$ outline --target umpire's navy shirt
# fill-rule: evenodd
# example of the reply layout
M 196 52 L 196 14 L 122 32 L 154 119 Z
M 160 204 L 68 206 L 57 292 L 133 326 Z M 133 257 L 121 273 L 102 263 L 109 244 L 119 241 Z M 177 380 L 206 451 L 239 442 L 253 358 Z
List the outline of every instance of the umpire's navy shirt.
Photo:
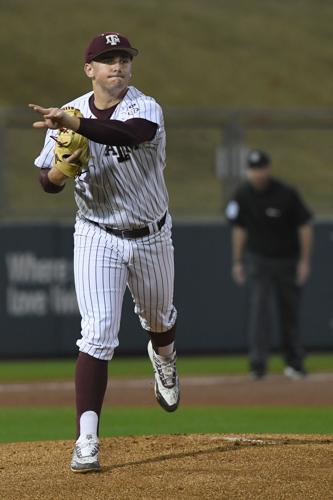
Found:
M 298 227 L 307 223 L 312 219 L 312 214 L 301 198 L 296 189 L 272 177 L 266 189 L 258 191 L 246 180 L 236 191 L 226 210 L 226 216 L 232 224 L 244 228 L 247 232 L 247 248 L 249 252 L 266 257 L 277 258 L 298 258 L 299 251 Z

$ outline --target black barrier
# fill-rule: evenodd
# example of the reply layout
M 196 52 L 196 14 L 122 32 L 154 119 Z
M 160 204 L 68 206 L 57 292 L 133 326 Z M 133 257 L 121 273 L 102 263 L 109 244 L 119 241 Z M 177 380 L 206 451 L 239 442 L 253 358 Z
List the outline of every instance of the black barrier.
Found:
M 0 357 L 5 358 L 47 356 L 69 356 L 75 354 L 77 350 L 75 343 L 80 334 L 80 323 L 73 283 L 72 248 L 73 227 L 65 225 L 64 224 L 4 224 L 0 226 L 1 281 L 0 286 L 1 310 L 1 340 Z M 234 285 L 230 276 L 230 235 L 228 227 L 221 223 L 202 224 L 176 223 L 174 229 L 176 272 L 175 303 L 179 312 L 177 346 L 180 353 L 217 353 L 246 351 L 247 290 Z M 331 258 L 333 247 L 333 222 L 322 222 L 315 225 L 315 247 L 312 276 L 304 291 L 301 321 L 304 344 L 307 349 L 325 350 L 333 348 L 333 267 Z M 145 353 L 147 336 L 139 326 L 130 294 L 125 294 L 118 353 L 135 354 Z M 278 347 L 278 328 L 272 328 L 272 346 Z

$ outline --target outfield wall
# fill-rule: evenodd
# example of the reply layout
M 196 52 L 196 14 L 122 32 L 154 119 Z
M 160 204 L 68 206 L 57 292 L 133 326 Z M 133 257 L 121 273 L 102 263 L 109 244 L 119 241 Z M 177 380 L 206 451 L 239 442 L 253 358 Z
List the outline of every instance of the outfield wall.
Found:
M 80 336 L 80 322 L 73 284 L 72 261 L 72 225 L 43 223 L 39 224 L 0 224 L 1 279 L 0 284 L 1 312 L 1 338 L 0 357 L 61 356 L 73 355 L 76 351 L 75 341 Z M 246 351 L 247 288 L 237 288 L 230 279 L 230 233 L 228 227 L 221 223 L 187 223 L 175 222 L 174 232 L 176 275 L 175 302 L 179 312 L 177 349 L 183 353 L 219 353 Z M 315 224 L 315 247 L 312 278 L 304 290 L 301 321 L 305 348 L 320 350 L 333 349 L 333 220 Z M 133 304 L 130 295 L 126 291 L 121 327 L 119 353 L 134 354 L 145 352 L 147 338 L 140 328 L 138 320 L 133 311 Z M 273 347 L 278 347 L 278 333 L 275 325 L 271 334 Z

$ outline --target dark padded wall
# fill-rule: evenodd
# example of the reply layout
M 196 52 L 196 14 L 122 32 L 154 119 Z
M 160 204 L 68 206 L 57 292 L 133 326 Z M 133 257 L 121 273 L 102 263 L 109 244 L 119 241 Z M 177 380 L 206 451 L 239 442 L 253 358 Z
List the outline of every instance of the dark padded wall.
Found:
M 1 340 L 0 357 L 59 356 L 73 355 L 76 351 L 75 341 L 79 337 L 80 321 L 76 306 L 72 272 L 72 227 L 53 224 L 13 225 L 0 225 L 0 260 Z M 220 353 L 246 350 L 247 288 L 237 288 L 230 279 L 230 236 L 228 227 L 222 224 L 214 223 L 209 224 L 197 223 L 192 224 L 176 223 L 174 229 L 176 272 L 175 303 L 179 311 L 177 347 L 180 353 Z M 316 239 L 312 277 L 304 291 L 301 321 L 305 348 L 321 350 L 333 348 L 333 222 L 323 222 L 315 225 Z M 133 310 L 133 304 L 130 295 L 126 293 L 124 304 L 118 352 L 133 354 L 145 352 L 147 337 L 142 331 Z M 278 347 L 278 329 L 273 310 L 274 324 L 271 334 L 273 346 Z

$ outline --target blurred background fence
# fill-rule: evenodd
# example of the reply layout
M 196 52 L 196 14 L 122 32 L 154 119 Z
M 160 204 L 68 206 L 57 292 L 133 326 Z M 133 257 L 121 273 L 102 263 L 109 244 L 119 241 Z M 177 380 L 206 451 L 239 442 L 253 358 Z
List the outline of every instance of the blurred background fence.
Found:
M 221 218 L 226 201 L 243 175 L 245 158 L 248 148 L 259 147 L 269 152 L 273 160 L 274 173 L 297 186 L 318 218 L 333 216 L 333 170 L 332 166 L 333 150 L 332 136 L 333 122 L 333 109 L 261 110 L 238 110 L 199 108 L 167 108 L 165 112 L 167 131 L 167 164 L 166 175 L 170 196 L 170 207 L 174 216 L 180 218 L 202 219 Z M 0 216 L 2 220 L 44 219 L 71 220 L 75 209 L 71 188 L 67 187 L 61 198 L 45 195 L 36 183 L 38 171 L 32 164 L 43 143 L 43 134 L 30 127 L 35 115 L 27 109 L 9 107 L 0 109 Z

